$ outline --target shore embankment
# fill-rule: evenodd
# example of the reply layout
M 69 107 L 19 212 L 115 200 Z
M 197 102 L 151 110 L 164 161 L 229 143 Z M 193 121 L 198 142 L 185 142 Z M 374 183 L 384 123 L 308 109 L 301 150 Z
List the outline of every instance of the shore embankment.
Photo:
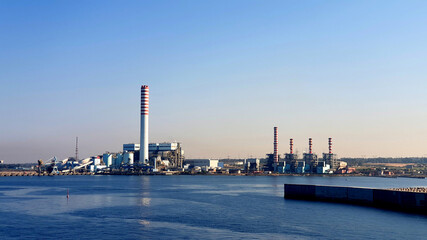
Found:
M 45 172 L 43 173 L 39 173 L 33 170 L 7 170 L 5 171 L 0 171 L 0 177 L 13 176 L 43 176 L 66 175 L 187 175 L 228 176 L 294 176 L 304 176 L 308 177 L 312 176 L 331 177 L 372 177 L 395 178 L 419 178 L 423 179 L 427 177 L 427 176 L 423 175 L 405 175 L 383 176 L 373 176 L 362 174 L 314 174 L 306 173 L 302 174 L 288 173 L 280 173 L 262 172 L 236 173 L 214 172 L 195 172 L 169 171 L 148 172 L 146 171 L 118 171 L 100 172 L 96 173 L 83 171 L 81 172 L 75 172 L 71 171 L 67 172 L 49 173 Z
M 388 190 L 392 190 L 397 191 L 409 192 L 426 193 L 427 193 L 427 187 L 411 187 L 409 188 L 392 188 Z
M 369 188 L 351 187 L 329 186 L 294 184 L 284 184 L 284 197 L 288 199 L 295 199 L 317 201 L 337 202 L 350 204 L 370 206 L 379 208 L 423 214 L 427 214 L 427 195 L 426 188 L 422 187 L 410 188 L 386 189 L 377 189 Z
M 0 177 L 19 176 L 45 176 L 64 175 L 93 175 L 93 173 L 87 172 L 68 172 L 62 173 L 64 172 L 56 173 L 39 173 L 35 171 L 0 171 Z

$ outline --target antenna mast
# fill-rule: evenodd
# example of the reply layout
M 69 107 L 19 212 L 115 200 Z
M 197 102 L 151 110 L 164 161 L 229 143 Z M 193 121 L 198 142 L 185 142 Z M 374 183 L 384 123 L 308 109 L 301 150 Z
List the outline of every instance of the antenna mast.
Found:
M 78 137 L 76 137 L 76 145 L 75 156 L 75 160 L 78 161 Z

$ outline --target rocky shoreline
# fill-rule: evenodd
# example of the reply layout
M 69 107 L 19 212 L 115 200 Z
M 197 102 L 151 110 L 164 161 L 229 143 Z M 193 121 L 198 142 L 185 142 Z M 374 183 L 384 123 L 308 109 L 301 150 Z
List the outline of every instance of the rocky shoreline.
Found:
M 408 188 L 392 188 L 388 190 L 392 190 L 395 191 L 410 192 L 423 193 L 427 193 L 427 187 L 410 187 Z

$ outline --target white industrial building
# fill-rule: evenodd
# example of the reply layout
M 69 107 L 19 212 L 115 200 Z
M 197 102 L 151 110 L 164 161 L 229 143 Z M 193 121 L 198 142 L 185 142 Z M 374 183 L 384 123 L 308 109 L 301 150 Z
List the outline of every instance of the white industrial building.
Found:
M 101 158 L 99 156 L 95 156 L 91 158 L 91 159 L 93 163 L 93 165 L 101 165 Z
M 217 159 L 189 159 L 184 161 L 184 164 L 188 164 L 192 167 L 202 167 L 217 168 L 218 166 L 219 160 Z

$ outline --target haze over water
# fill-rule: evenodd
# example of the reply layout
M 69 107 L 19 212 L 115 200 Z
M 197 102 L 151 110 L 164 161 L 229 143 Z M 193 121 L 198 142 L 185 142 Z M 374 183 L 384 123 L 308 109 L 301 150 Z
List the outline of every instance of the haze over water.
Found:
M 366 207 L 329 203 L 288 200 L 283 199 L 283 183 L 297 183 L 386 188 L 416 186 L 427 186 L 427 179 L 355 177 L 302 177 L 282 176 L 278 177 L 266 176 L 253 177 L 233 176 L 56 176 L 52 177 L 4 177 L 0 179 L 0 239 L 152 239 L 301 239 L 424 239 L 427 234 L 427 217 Z M 70 193 L 70 199 L 66 198 L 67 188 Z

